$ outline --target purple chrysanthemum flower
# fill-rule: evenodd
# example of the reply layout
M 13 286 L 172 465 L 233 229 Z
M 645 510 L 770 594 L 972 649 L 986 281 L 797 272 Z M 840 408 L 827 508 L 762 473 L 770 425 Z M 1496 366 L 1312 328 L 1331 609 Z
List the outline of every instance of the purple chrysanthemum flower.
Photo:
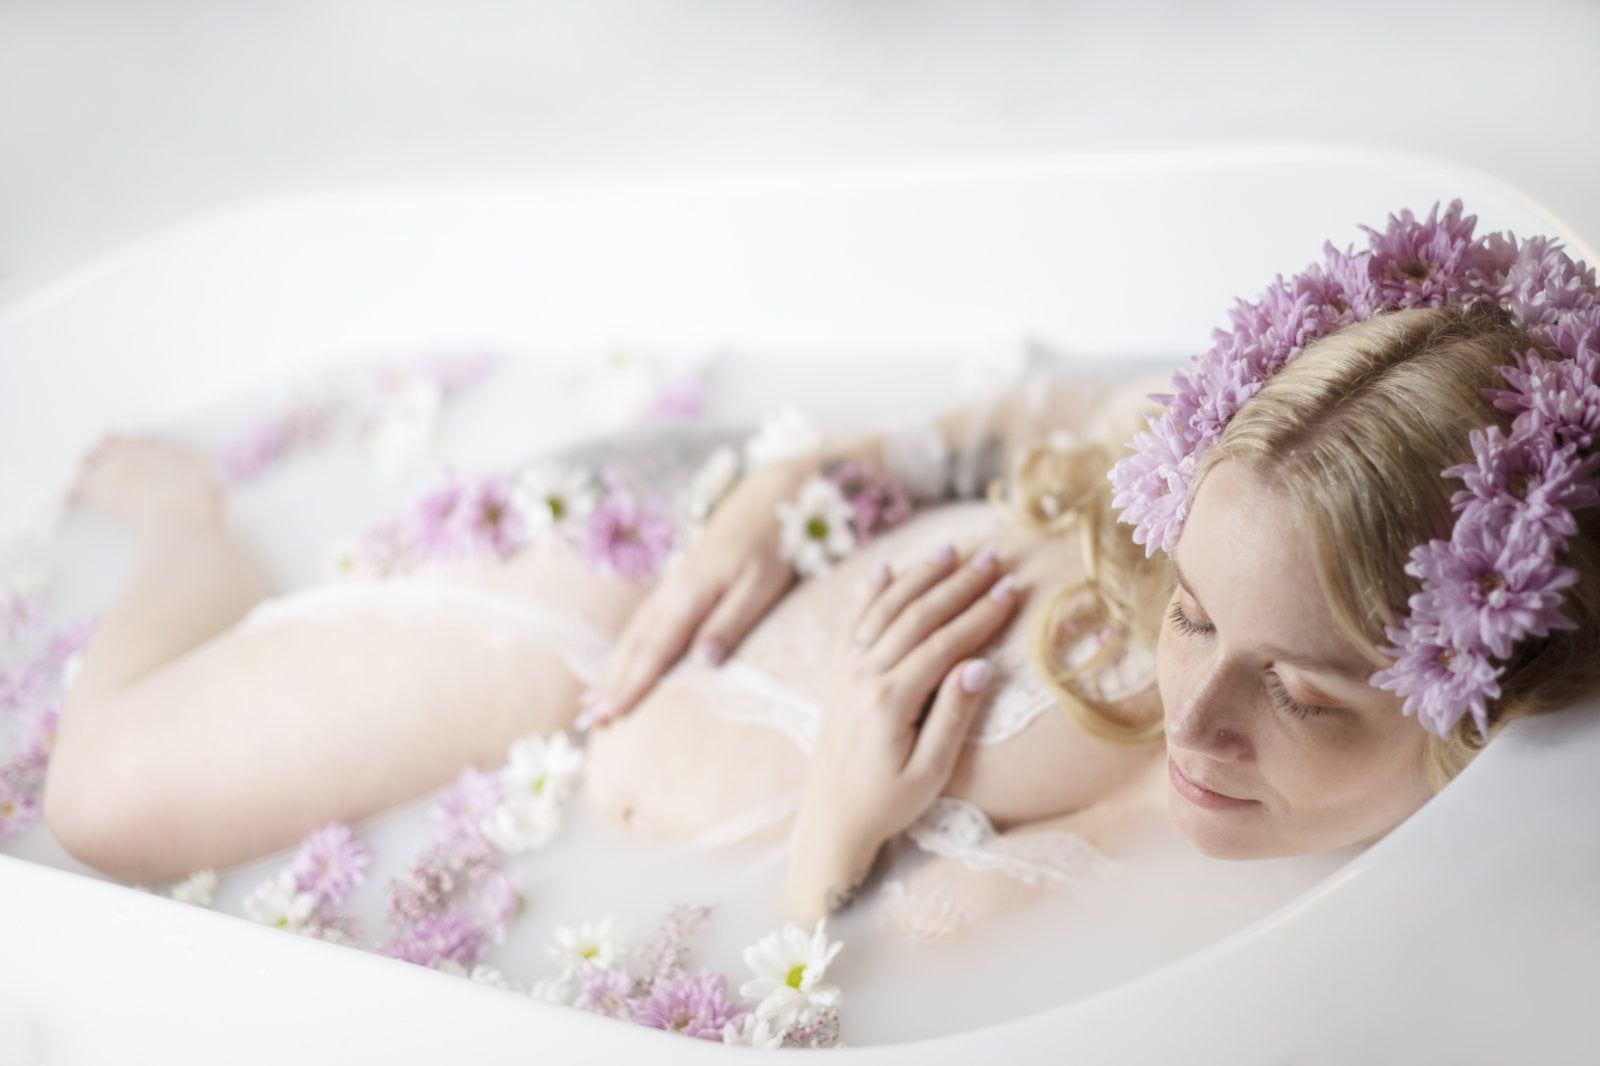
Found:
M 1555 536 L 1568 537 L 1575 535 L 1578 527 L 1572 511 L 1600 504 L 1592 476 L 1600 460 L 1600 456 L 1579 457 L 1575 445 L 1557 447 L 1550 437 L 1536 429 L 1506 437 L 1496 425 L 1471 431 L 1469 435 L 1476 461 L 1447 468 L 1442 475 L 1462 479 L 1466 487 L 1452 495 L 1452 505 L 1461 515 L 1459 521 L 1476 524 L 1519 521 L 1535 524 Z
M 581 1009 L 626 1020 L 633 1020 L 636 1003 L 640 1001 L 636 994 L 636 981 L 625 970 L 591 965 L 585 967 L 580 976 L 582 986 L 574 1002 Z
M 1402 714 L 1415 714 L 1424 727 L 1444 738 L 1462 715 L 1470 710 L 1481 736 L 1488 736 L 1487 701 L 1501 696 L 1498 680 L 1499 672 L 1479 650 L 1452 645 L 1426 616 L 1415 612 L 1403 628 L 1390 628 L 1387 635 L 1393 645 L 1379 650 L 1395 660 L 1394 665 L 1371 675 L 1370 684 L 1405 696 Z
M 314 830 L 303 839 L 291 863 L 298 891 L 311 893 L 317 898 L 319 906 L 336 906 L 365 881 L 365 871 L 371 860 L 369 849 L 356 838 L 348 824 L 333 822 Z
M 1568 255 L 1558 240 L 1536 235 L 1524 241 L 1498 292 L 1498 296 L 1512 312 L 1517 323 L 1525 328 L 1549 328 L 1596 306 L 1596 279 L 1594 269 Z
M 721 1041 L 723 1026 L 737 1019 L 744 1011 L 727 998 L 726 978 L 720 973 L 703 971 L 657 981 L 649 993 L 635 1004 L 633 1018 L 638 1023 L 657 1028 L 680 1032 L 691 1036 Z
M 1472 236 L 1477 216 L 1462 216 L 1463 204 L 1458 198 L 1450 203 L 1443 217 L 1439 217 L 1439 202 L 1435 203 L 1425 220 L 1418 221 L 1409 209 L 1402 209 L 1398 216 L 1390 214 L 1387 229 L 1381 233 L 1371 227 L 1361 226 L 1371 237 L 1372 272 L 1382 303 L 1387 307 L 1441 306 L 1457 293 L 1468 268 L 1480 266 L 1479 247 Z
M 698 418 L 704 411 L 707 400 L 708 384 L 704 373 L 694 369 L 667 382 L 648 407 L 647 415 L 659 419 L 688 420 Z
M 1188 448 L 1166 414 L 1150 419 L 1150 430 L 1138 433 L 1131 442 L 1136 454 L 1124 457 L 1114 464 L 1109 474 L 1114 486 L 1114 506 L 1122 509 L 1121 520 L 1134 525 L 1133 541 L 1146 546 L 1147 558 L 1157 549 L 1170 550 L 1175 544 L 1187 511 L 1186 493 L 1197 459 L 1197 453 Z
M 591 512 L 586 532 L 585 555 L 590 565 L 606 568 L 637 581 L 644 581 L 653 577 L 672 548 L 675 540 L 675 528 L 669 516 L 638 503 L 626 489 L 613 485 L 612 490 Z
M 827 477 L 835 483 L 852 508 L 851 531 L 859 543 L 863 543 L 880 533 L 901 523 L 910 517 L 913 509 L 909 493 L 900 481 L 871 466 L 851 460 L 842 460 L 827 470 Z
M 516 876 L 508 871 L 500 870 L 490 875 L 480 891 L 479 900 L 479 911 L 487 934 L 495 943 L 503 943 L 508 926 L 520 911 L 523 901 L 521 886 Z
M 1465 267 L 1461 281 L 1460 297 L 1462 304 L 1469 305 L 1481 302 L 1498 302 L 1500 290 L 1510 269 L 1517 260 L 1519 253 L 1518 242 L 1513 234 L 1493 232 L 1481 237 L 1477 252 Z
M 459 912 L 448 911 L 425 917 L 403 929 L 395 938 L 378 950 L 381 954 L 428 967 L 433 967 L 446 957 L 468 968 L 479 961 L 486 947 L 484 931 L 476 922 Z
M 519 509 L 512 505 L 509 488 L 504 477 L 489 476 L 481 480 L 472 488 L 464 505 L 465 530 L 467 538 L 477 554 L 492 554 L 504 559 L 516 553 L 527 540 L 527 532 Z
M 413 516 L 413 541 L 428 558 L 447 558 L 457 553 L 462 543 L 462 526 L 459 515 L 466 496 L 466 487 L 453 469 L 447 472 L 445 482 L 424 494 L 416 503 Z
M 1544 330 L 1548 342 L 1560 355 L 1591 367 L 1600 360 L 1600 302 L 1596 305 L 1569 316 Z
M 1432 541 L 1414 549 L 1405 571 L 1423 581 L 1423 590 L 1409 600 L 1413 611 L 1436 621 L 1446 642 L 1467 649 L 1481 648 L 1502 659 L 1510 654 L 1512 643 L 1526 635 L 1545 636 L 1552 630 L 1577 628 L 1560 610 L 1563 590 L 1578 581 L 1576 572 L 1555 562 L 1558 540 L 1536 526 L 1458 520 L 1451 541 Z
M 438 794 L 429 810 L 429 817 L 443 828 L 446 841 L 461 841 L 477 839 L 480 835 L 480 823 L 491 814 L 502 797 L 502 786 L 497 775 L 469 766 L 462 770 L 452 784 Z
M 1517 414 L 1515 432 L 1546 435 L 1556 443 L 1588 448 L 1600 440 L 1600 368 L 1600 362 L 1586 358 L 1550 360 L 1533 349 L 1516 357 L 1516 365 L 1501 366 L 1500 372 L 1512 388 L 1505 390 L 1484 389 L 1482 394 L 1497 407 Z

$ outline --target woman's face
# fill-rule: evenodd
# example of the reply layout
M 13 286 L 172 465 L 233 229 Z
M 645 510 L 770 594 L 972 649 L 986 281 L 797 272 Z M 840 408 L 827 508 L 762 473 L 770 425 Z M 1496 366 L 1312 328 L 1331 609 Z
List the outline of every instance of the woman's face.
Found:
M 1213 467 L 1200 486 L 1171 559 L 1179 579 L 1160 632 L 1157 669 L 1170 767 L 1236 802 L 1207 801 L 1169 780 L 1166 805 L 1175 824 L 1202 853 L 1223 859 L 1256 859 L 1324 851 L 1373 842 L 1421 806 L 1431 795 L 1422 769 L 1426 733 L 1416 718 L 1401 714 L 1399 697 L 1367 684 L 1375 668 L 1335 631 L 1332 614 L 1313 573 L 1309 541 L 1287 503 L 1260 478 L 1228 460 Z

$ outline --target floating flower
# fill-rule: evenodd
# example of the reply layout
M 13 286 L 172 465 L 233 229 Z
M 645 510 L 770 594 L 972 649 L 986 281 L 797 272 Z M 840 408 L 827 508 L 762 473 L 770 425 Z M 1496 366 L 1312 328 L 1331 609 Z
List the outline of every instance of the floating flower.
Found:
M 199 906 L 211 906 L 218 879 L 215 871 L 211 869 L 202 869 L 192 874 L 186 879 L 173 886 L 168 893 L 171 899 Z
M 852 460 L 842 460 L 830 463 L 824 475 L 838 486 L 851 508 L 850 529 L 857 543 L 865 543 L 880 533 L 905 521 L 912 513 L 912 498 L 903 483 L 872 466 Z
M 484 929 L 467 916 L 453 910 L 426 917 L 402 930 L 395 938 L 378 950 L 380 954 L 429 967 L 437 966 L 441 960 L 450 959 L 464 966 L 474 965 L 486 947 Z
M 512 493 L 512 500 L 523 520 L 530 543 L 545 549 L 557 544 L 577 546 L 584 541 L 590 515 L 597 503 L 597 494 L 588 471 L 547 461 L 528 464 L 516 477 Z
M 726 979 L 722 974 L 705 971 L 657 982 L 648 994 L 633 1004 L 632 1019 L 641 1024 L 706 1039 L 721 1040 L 724 1029 L 742 1012 L 727 999 Z
M 796 407 L 787 407 L 762 422 L 744 445 L 745 470 L 750 470 L 814 450 L 822 443 L 820 431 L 811 419 Z
M 813 931 L 809 934 L 800 926 L 791 922 L 743 951 L 745 961 L 755 975 L 740 986 L 740 994 L 758 1001 L 755 1013 L 785 1025 L 810 1021 L 821 1009 L 834 1006 L 839 1002 L 840 988 L 823 980 L 828 967 L 843 945 L 841 941 L 829 942 L 824 930 L 825 916 L 818 919 Z
M 480 823 L 491 814 L 500 801 L 503 791 L 499 774 L 486 772 L 474 766 L 467 766 L 458 775 L 451 785 L 439 792 L 429 810 L 429 819 L 442 826 L 446 841 L 468 840 L 478 836 Z
M 715 449 L 693 476 L 687 488 L 687 508 L 691 518 L 696 521 L 703 521 L 732 488 L 739 478 L 739 453 L 732 446 L 722 445 Z
M 301 843 L 290 865 L 296 879 L 297 891 L 310 893 L 320 906 L 336 906 L 365 881 L 365 871 L 371 860 L 369 848 L 355 837 L 350 826 L 335 821 L 311 831 Z
M 581 984 L 577 974 L 565 970 L 560 973 L 535 980 L 529 987 L 528 994 L 533 998 L 552 1004 L 567 1006 L 574 1005 L 575 997 L 580 994 Z
M 784 1045 L 785 1026 L 774 1024 L 772 1019 L 751 1011 L 741 1015 L 737 1020 L 726 1023 L 723 1029 L 722 1038 L 725 1044 L 763 1048 L 780 1048 Z
M 636 980 L 624 970 L 591 965 L 575 970 L 580 987 L 573 1004 L 581 1009 L 625 1020 L 634 1020 Z
M 543 847 L 560 828 L 561 806 L 571 793 L 582 768 L 582 753 L 561 730 L 547 736 L 535 733 L 520 738 L 511 745 L 507 763 L 498 773 L 500 795 L 492 811 L 477 824 L 482 835 L 504 851 L 515 854 Z
M 587 527 L 585 554 L 590 565 L 605 569 L 636 581 L 646 581 L 654 577 L 674 546 L 675 530 L 670 517 L 636 501 L 630 492 L 615 484 L 606 497 L 591 513 Z
M 292 931 L 298 931 L 309 922 L 317 907 L 317 897 L 311 893 L 299 889 L 297 877 L 292 869 L 284 867 L 276 877 L 257 886 L 243 901 L 244 910 L 254 921 Z
M 815 476 L 804 483 L 796 500 L 791 503 L 779 503 L 776 509 L 781 525 L 781 553 L 803 577 L 814 577 L 828 572 L 834 560 L 848 554 L 857 544 L 851 529 L 854 509 L 837 486 L 825 477 Z
M 576 927 L 558 927 L 553 934 L 553 942 L 547 947 L 547 954 L 566 974 L 577 974 L 586 966 L 610 968 L 616 965 L 622 957 L 623 947 L 620 933 L 612 916 L 608 915 L 597 922 L 584 922 Z

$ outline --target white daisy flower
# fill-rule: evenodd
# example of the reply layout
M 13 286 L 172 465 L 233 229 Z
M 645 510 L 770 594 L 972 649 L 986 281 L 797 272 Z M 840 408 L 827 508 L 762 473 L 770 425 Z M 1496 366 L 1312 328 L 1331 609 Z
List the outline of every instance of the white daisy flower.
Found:
M 511 503 L 523 518 L 531 544 L 545 547 L 561 542 L 576 544 L 580 542 L 599 495 L 588 471 L 547 461 L 531 463 L 519 473 L 510 492 Z
M 741 996 L 758 1001 L 755 1013 L 785 1027 L 812 1021 L 823 1008 L 837 1005 L 841 994 L 838 986 L 822 981 L 828 966 L 843 945 L 842 941 L 829 941 L 824 931 L 825 915 L 809 934 L 799 925 L 790 923 L 744 950 L 744 959 L 755 975 L 740 986 Z
M 687 490 L 689 516 L 696 521 L 704 520 L 739 479 L 739 454 L 732 446 L 723 445 L 716 448 L 694 475 Z
M 763 465 L 813 450 L 822 443 L 821 433 L 811 418 L 797 408 L 791 406 L 764 420 L 743 446 L 746 470 L 753 470 Z
M 208 868 L 197 871 L 183 881 L 173 886 L 169 891 L 170 898 L 199 906 L 211 906 L 218 879 L 214 870 Z
M 479 831 L 492 844 L 507 854 L 522 854 L 541 848 L 554 838 L 561 825 L 561 812 L 559 803 L 554 796 L 535 796 L 519 793 L 505 796 L 487 816 L 479 822 Z
M 777 512 L 782 526 L 780 550 L 802 576 L 810 577 L 826 573 L 834 560 L 853 550 L 857 542 L 848 524 L 854 511 L 836 484 L 818 475 L 806 481 L 794 503 L 778 503 Z
M 508 977 L 496 968 L 480 963 L 476 964 L 469 969 L 458 961 L 448 957 L 441 957 L 435 967 L 440 971 L 467 978 L 473 981 L 520 993 L 527 991 L 520 983 Z
M 585 922 L 576 927 L 558 927 L 553 934 L 553 943 L 548 946 L 547 953 L 561 968 L 564 975 L 575 976 L 587 963 L 611 969 L 623 955 L 623 944 L 613 916 L 608 915 L 597 922 Z
M 572 1006 L 582 986 L 572 973 L 564 971 L 559 974 L 534 980 L 526 992 L 532 997 L 545 1002 L 567 1006 Z
M 435 443 L 443 393 L 437 382 L 427 375 L 408 371 L 402 384 L 397 387 L 368 431 L 367 442 L 370 455 L 380 477 L 385 480 L 393 479 L 430 453 Z
M 770 1018 L 762 1017 L 752 1011 L 741 1016 L 738 1022 L 725 1022 L 722 1036 L 725 1044 L 763 1048 L 781 1048 L 787 1027 L 773 1024 Z
M 583 752 L 570 739 L 565 731 L 557 730 L 548 735 L 536 732 L 516 739 L 509 748 L 507 764 L 500 770 L 500 779 L 506 793 L 521 792 L 534 796 L 551 795 L 563 801 L 572 791 L 583 766 Z
M 291 867 L 284 867 L 275 879 L 260 883 L 243 902 L 244 911 L 255 921 L 296 932 L 308 922 L 316 906 L 316 895 L 296 890 L 296 877 Z

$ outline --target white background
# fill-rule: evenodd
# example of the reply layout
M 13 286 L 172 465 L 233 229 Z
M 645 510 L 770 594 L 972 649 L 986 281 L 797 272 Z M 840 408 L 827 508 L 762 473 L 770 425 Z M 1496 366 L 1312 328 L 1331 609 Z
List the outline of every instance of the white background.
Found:
M 793 166 L 1027 155 L 1091 149 L 1303 138 L 1373 143 L 1436 155 L 1484 169 L 1526 190 L 1592 243 L 1600 238 L 1600 4 L 1589 0 L 1469 0 L 1431 4 L 1345 0 L 1341 3 L 1009 0 L 273 0 L 0 0 L 0 299 L 15 295 L 110 246 L 193 213 L 273 193 L 348 186 L 431 184 L 451 179 L 773 170 Z

